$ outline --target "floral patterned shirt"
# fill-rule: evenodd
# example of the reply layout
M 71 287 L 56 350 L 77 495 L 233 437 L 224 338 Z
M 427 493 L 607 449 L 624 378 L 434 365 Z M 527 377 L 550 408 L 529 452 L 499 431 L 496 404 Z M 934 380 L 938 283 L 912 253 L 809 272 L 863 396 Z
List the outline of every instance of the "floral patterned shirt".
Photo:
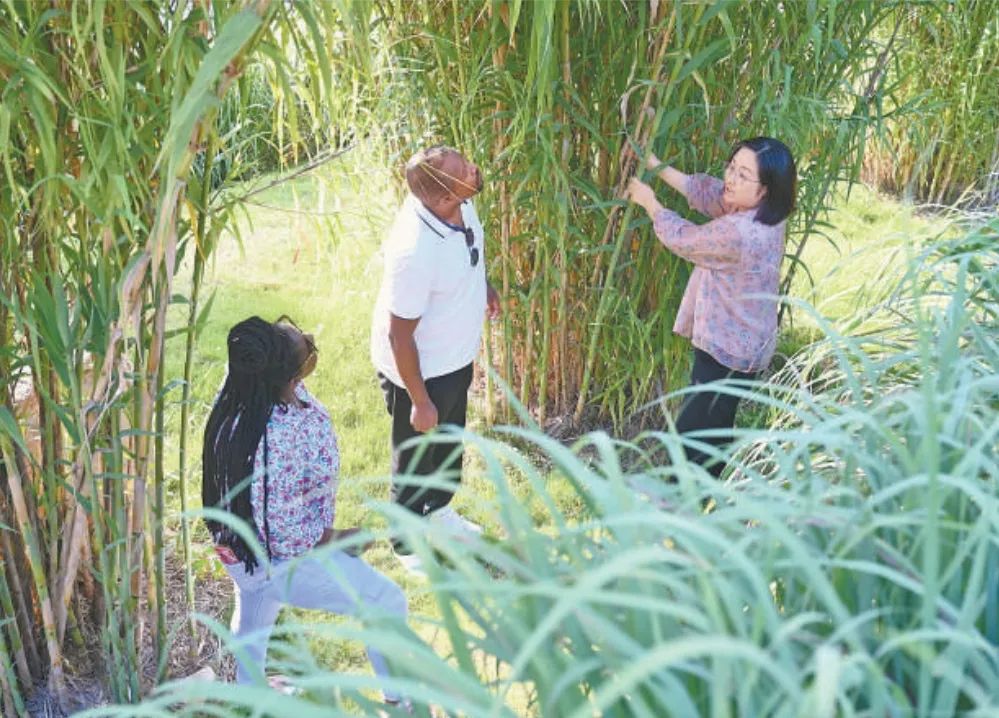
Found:
M 694 264 L 674 325 L 674 332 L 691 339 L 693 345 L 705 351 L 726 367 L 741 372 L 757 372 L 767 367 L 775 351 L 777 330 L 777 296 L 779 289 L 780 267 L 783 258 L 786 222 L 771 226 L 754 221 L 755 210 L 732 212 L 724 202 L 722 180 L 703 174 L 689 175 L 684 193 L 691 208 L 714 219 L 699 226 L 666 209 L 657 212 L 653 222 L 655 234 L 668 249 Z
M 268 462 L 267 529 L 270 535 L 269 548 L 274 559 L 295 557 L 314 547 L 326 528 L 333 526 L 335 496 L 339 466 L 339 454 L 336 436 L 328 411 L 300 383 L 295 392 L 305 407 L 275 405 L 266 428 Z M 256 452 L 251 493 L 254 520 L 260 534 L 259 539 L 264 545 L 264 441 L 263 436 Z

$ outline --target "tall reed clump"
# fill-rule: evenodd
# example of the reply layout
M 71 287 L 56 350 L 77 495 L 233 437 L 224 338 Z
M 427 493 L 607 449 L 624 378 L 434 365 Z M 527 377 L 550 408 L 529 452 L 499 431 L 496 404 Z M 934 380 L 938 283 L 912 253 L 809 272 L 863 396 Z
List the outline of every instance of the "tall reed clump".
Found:
M 678 435 L 653 433 L 630 445 L 596 432 L 570 448 L 529 429 L 506 429 L 511 438 L 544 456 L 539 465 L 509 443 L 467 436 L 480 452 L 506 536 L 502 542 L 459 545 L 391 506 L 384 509 L 421 552 L 438 551 L 427 589 L 441 616 L 432 627 L 447 638 L 452 652 L 437 656 L 411 634 L 349 624 L 283 624 L 279 630 L 292 641 L 313 635 L 370 642 L 392 658 L 397 688 L 413 698 L 416 715 L 429 715 L 429 704 L 465 716 L 677 716 L 987 716 L 999 709 L 999 543 L 999 378 L 999 251 L 999 220 L 914 254 L 891 297 L 848 333 L 827 325 L 825 338 L 793 359 L 795 366 L 766 398 L 779 416 L 770 432 L 745 432 L 733 450 L 729 480 L 720 484 L 683 460 Z M 211 697 L 213 715 L 354 715 L 375 710 L 371 690 L 387 687 L 371 676 L 325 672 L 300 650 L 275 663 L 304 690 L 294 697 L 254 688 L 190 682 L 168 685 L 128 716 L 196 716 Z M 125 716 L 121 708 L 106 708 L 86 716 Z
M 360 16 L 347 40 L 366 57 L 370 97 L 361 96 L 381 137 L 386 125 L 399 130 L 387 138 L 402 154 L 427 141 L 447 141 L 467 151 L 486 169 L 487 189 L 480 205 L 489 237 L 493 283 L 506 299 L 508 310 L 488 341 L 489 359 L 521 402 L 534 408 L 540 420 L 600 414 L 622 426 L 638 405 L 686 381 L 687 350 L 670 332 L 689 268 L 657 247 L 645 222 L 618 200 L 624 183 L 634 171 L 648 150 L 686 170 L 719 173 L 730 146 L 743 137 L 767 133 L 784 139 L 798 155 L 802 182 L 800 204 L 790 229 L 788 280 L 807 238 L 815 233 L 828 188 L 843 177 L 857 176 L 867 128 L 884 99 L 884 65 L 891 60 L 875 34 L 896 4 L 887 1 L 762 3 L 747 12 L 741 3 L 617 2 L 576 1 L 415 3 L 400 1 L 354 6 Z M 676 195 L 663 191 L 669 206 L 688 211 Z
M 901 193 L 922 202 L 995 210 L 999 204 L 999 61 L 999 13 L 993 2 L 978 0 L 956 0 L 952 2 L 900 5 L 886 26 L 885 41 L 893 33 L 897 50 L 895 60 L 888 67 L 887 81 L 897 89 L 884 109 L 889 120 L 872 130 L 872 146 L 865 164 L 865 177 L 892 192 Z
M 4 479 L 0 492 L 0 605 L 0 682 L 4 715 L 25 715 L 25 692 L 44 678 L 57 701 L 71 708 L 64 681 L 64 649 L 80 644 L 97 629 L 114 700 L 137 701 L 143 689 L 143 654 L 162 670 L 166 653 L 163 417 L 165 396 L 172 388 L 161 369 L 170 304 L 191 301 L 192 323 L 180 332 L 194 332 L 197 298 L 176 297 L 172 284 L 183 256 L 195 256 L 196 275 L 232 212 L 218 197 L 225 175 L 212 171 L 215 158 L 236 143 L 216 125 L 218 109 L 249 67 L 263 66 L 293 105 L 304 92 L 315 109 L 332 83 L 328 61 L 313 52 L 332 23 L 329 9 L 302 2 L 195 0 L 165 4 L 56 0 L 46 3 L 0 4 L 0 222 L 0 378 L 0 450 Z M 290 115 L 273 113 L 271 135 Z M 295 72 L 309 73 L 311 83 L 292 83 Z

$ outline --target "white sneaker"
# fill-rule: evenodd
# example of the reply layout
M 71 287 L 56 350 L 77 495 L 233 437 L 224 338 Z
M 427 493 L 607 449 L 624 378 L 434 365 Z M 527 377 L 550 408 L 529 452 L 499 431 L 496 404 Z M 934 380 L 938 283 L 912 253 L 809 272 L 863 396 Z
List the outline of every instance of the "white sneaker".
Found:
M 415 554 L 396 554 L 396 556 L 402 566 L 410 575 L 421 578 L 426 578 L 427 575 L 420 555 Z
M 460 541 L 470 542 L 484 531 L 481 526 L 459 515 L 449 504 L 448 505 L 431 513 L 427 517 L 428 521 L 447 530 L 455 538 Z
M 278 674 L 274 674 L 267 677 L 270 688 L 287 696 L 297 696 L 303 693 L 302 688 L 293 684 L 290 679 L 286 676 Z

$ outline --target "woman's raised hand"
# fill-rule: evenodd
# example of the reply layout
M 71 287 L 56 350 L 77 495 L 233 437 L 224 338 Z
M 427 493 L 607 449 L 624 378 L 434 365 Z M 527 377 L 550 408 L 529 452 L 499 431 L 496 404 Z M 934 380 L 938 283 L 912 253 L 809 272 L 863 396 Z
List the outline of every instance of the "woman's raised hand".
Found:
M 624 198 L 643 207 L 648 207 L 651 202 L 655 201 L 655 196 L 651 187 L 640 180 L 636 177 L 632 177 L 629 181 L 625 189 Z
M 662 163 L 660 159 L 653 153 L 650 152 L 647 156 L 646 161 L 646 168 L 649 170 L 655 170 L 660 167 Z

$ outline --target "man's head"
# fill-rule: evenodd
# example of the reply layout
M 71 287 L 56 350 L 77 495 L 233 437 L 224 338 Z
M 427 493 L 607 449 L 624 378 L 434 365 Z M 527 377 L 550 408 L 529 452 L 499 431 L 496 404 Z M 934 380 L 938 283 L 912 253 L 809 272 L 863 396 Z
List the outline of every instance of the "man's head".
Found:
M 441 145 L 437 145 L 418 152 L 406 163 L 405 173 L 407 184 L 412 194 L 431 210 L 440 214 L 440 210 L 448 211 L 481 191 L 483 182 L 479 168 L 456 149 Z

